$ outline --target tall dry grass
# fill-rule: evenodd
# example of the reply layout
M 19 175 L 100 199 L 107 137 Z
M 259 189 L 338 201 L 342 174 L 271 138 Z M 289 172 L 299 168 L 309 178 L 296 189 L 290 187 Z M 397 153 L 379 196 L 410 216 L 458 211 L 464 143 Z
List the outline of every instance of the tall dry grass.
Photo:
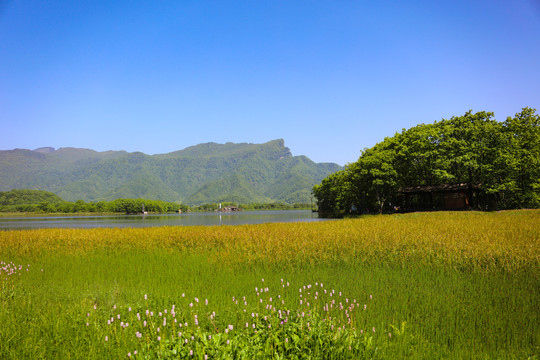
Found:
M 81 256 L 97 252 L 120 253 L 128 251 L 162 251 L 174 253 L 197 254 L 207 257 L 209 261 L 227 265 L 265 264 L 296 267 L 305 264 L 352 263 L 387 263 L 407 265 L 412 262 L 463 268 L 490 270 L 518 271 L 525 268 L 540 268 L 540 210 L 529 210 L 492 213 L 456 212 L 378 216 L 371 216 L 355 219 L 309 223 L 288 223 L 232 226 L 164 227 L 117 229 L 52 229 L 9 231 L 0 232 L 0 252 L 6 256 L 28 258 L 35 258 L 49 254 Z

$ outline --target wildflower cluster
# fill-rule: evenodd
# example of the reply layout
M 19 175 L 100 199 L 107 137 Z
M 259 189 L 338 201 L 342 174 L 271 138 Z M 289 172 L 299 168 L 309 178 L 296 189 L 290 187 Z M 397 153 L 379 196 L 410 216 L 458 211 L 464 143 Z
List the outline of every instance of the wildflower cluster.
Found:
M 11 279 L 16 275 L 21 276 L 24 272 L 28 272 L 30 268 L 30 264 L 27 264 L 27 266 L 23 266 L 22 264 L 16 265 L 13 261 L 9 262 L 0 261 L 0 279 L 4 281 L 8 281 L 11 277 Z
M 349 359 L 375 352 L 372 339 L 376 334 L 376 328 L 370 325 L 371 331 L 363 331 L 368 328 L 367 315 L 368 306 L 333 289 L 326 289 L 322 283 L 307 284 L 293 290 L 289 282 L 282 279 L 279 293 L 266 286 L 256 286 L 252 294 L 232 298 L 231 306 L 223 320 L 219 314 L 212 310 L 208 300 L 200 301 L 197 297 L 189 299 L 182 293 L 182 307 L 172 305 L 164 309 L 151 310 L 148 295 L 144 295 L 144 306 L 135 310 L 130 307 L 121 309 L 114 306 L 105 318 L 99 318 L 99 312 L 94 315 L 88 312 L 86 326 L 102 330 L 104 346 L 129 345 L 134 349 L 125 355 L 129 357 L 195 357 L 204 359 L 223 358 L 250 358 L 263 354 L 271 357 L 301 355 L 307 352 L 325 357 L 338 355 Z

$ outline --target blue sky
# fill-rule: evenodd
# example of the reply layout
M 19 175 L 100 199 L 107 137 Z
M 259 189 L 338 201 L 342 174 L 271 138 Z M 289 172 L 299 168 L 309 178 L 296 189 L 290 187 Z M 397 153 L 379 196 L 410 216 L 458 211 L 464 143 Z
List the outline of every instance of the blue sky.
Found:
M 317 162 L 336 162 L 342 165 L 356 161 L 361 151 L 406 128 L 474 111 L 492 111 L 499 122 L 528 106 L 540 109 L 540 4 L 539 0 L 439 1 L 160 1 L 0 1 L 0 149 L 52 147 L 84 147 L 100 151 L 113 150 L 140 151 L 149 154 L 166 153 L 204 142 L 240 142 L 261 143 L 282 137 L 294 155 L 305 155 Z

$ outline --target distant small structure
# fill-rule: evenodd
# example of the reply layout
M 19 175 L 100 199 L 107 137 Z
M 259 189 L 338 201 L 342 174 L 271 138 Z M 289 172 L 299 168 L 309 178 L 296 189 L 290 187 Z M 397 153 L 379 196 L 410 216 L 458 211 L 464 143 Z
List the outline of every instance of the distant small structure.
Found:
M 231 206 L 227 206 L 229 207 L 224 207 L 220 210 L 223 212 L 232 212 L 239 211 L 239 208 L 237 207 Z
M 479 203 L 479 194 L 481 191 L 481 184 L 458 183 L 454 184 L 449 184 L 431 185 L 408 187 L 404 187 L 397 190 L 402 197 L 402 204 L 399 208 L 400 211 L 445 210 L 464 210 L 478 207 Z

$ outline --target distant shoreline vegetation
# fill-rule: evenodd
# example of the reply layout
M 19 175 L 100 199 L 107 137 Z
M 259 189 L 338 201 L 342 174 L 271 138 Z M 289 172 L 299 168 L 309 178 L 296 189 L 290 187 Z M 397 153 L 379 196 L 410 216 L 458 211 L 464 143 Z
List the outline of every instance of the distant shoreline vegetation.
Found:
M 278 202 L 276 203 L 259 203 L 239 204 L 235 202 L 222 202 L 221 204 L 223 212 L 228 210 L 226 209 L 233 207 L 241 211 L 271 210 L 307 210 L 311 209 L 311 205 L 307 203 L 298 203 L 290 204 Z M 196 212 L 200 212 L 219 211 L 219 203 L 212 203 L 208 204 L 204 204 L 199 206 L 195 206 L 189 207 L 189 211 Z
M 0 213 L 21 213 L 44 214 L 85 214 L 94 213 L 105 214 L 109 213 L 118 214 L 139 214 L 143 212 L 154 213 L 202 212 L 219 211 L 220 203 L 210 203 L 192 207 L 179 203 L 145 199 L 118 199 L 111 201 L 86 202 L 80 199 L 74 202 L 68 202 L 51 192 L 39 190 L 15 189 L 7 192 L 0 192 Z M 241 204 L 230 202 L 221 202 L 222 210 L 233 208 L 237 210 L 287 210 L 310 209 L 310 204 L 298 203 L 293 204 L 279 203 L 261 203 Z

